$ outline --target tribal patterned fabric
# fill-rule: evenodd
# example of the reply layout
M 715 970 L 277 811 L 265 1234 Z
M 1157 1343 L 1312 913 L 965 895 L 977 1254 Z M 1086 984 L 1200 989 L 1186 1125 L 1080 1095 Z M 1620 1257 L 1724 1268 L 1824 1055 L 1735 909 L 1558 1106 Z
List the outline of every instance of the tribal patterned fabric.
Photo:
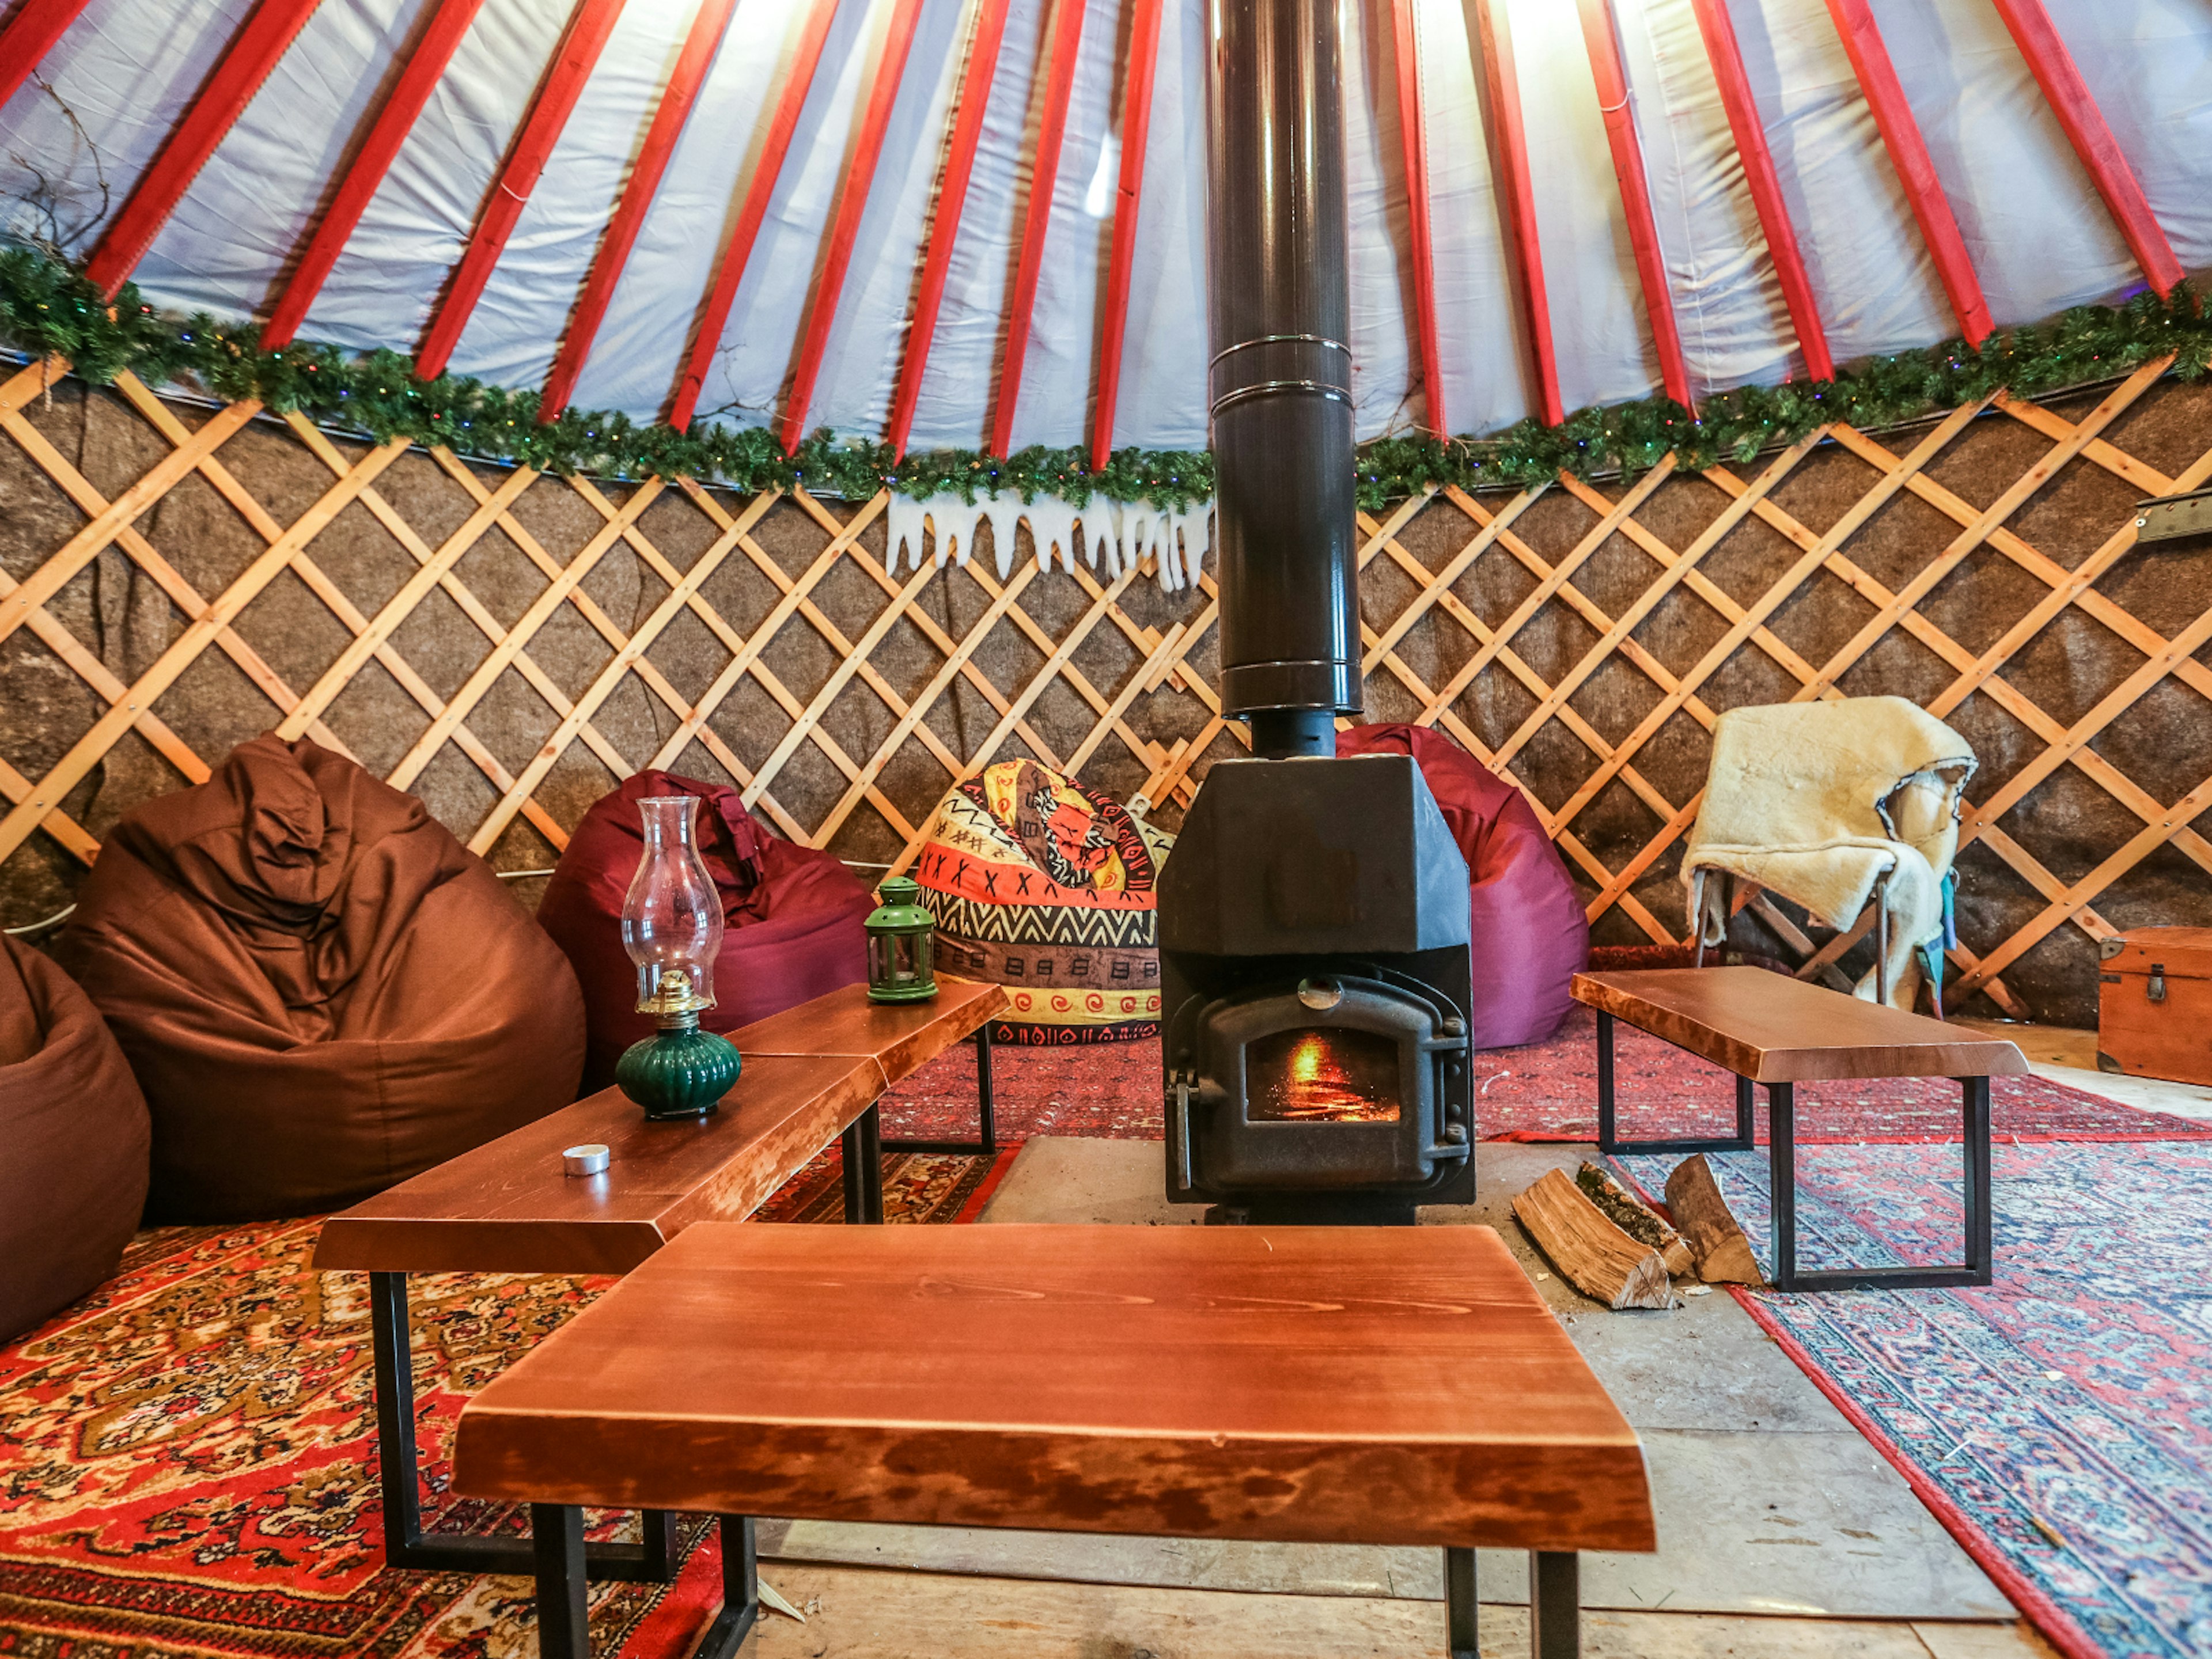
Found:
M 1093 1043 L 1157 1036 L 1160 1006 L 1155 880 L 1173 840 L 1105 796 L 1030 760 L 996 763 L 953 788 L 939 805 L 913 872 L 936 924 L 938 965 L 945 971 L 1006 987 L 1010 1010 L 994 1027 L 994 1040 L 1042 1046 Z
M 1978 1561 L 2070 1659 L 2204 1659 L 2212 1642 L 2212 1149 L 2200 1141 L 2000 1145 L 1994 1151 L 1996 1280 L 1990 1288 L 1742 1295 L 1747 1308 L 1900 1470 Z M 1955 1261 L 1962 1214 L 1962 1170 L 1957 1146 L 1874 1145 L 1801 1150 L 1797 1219 L 1801 1264 L 1810 1267 Z M 1728 1202 L 1771 1270 L 1765 1154 L 1706 1154 Z M 1644 1156 L 1619 1160 L 1649 1194 L 1662 1191 L 1673 1157 Z

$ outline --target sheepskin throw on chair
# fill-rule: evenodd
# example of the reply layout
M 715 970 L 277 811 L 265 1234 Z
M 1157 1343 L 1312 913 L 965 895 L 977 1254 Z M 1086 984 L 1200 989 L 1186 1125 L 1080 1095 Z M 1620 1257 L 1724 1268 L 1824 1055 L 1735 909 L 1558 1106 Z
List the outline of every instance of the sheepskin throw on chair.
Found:
M 1915 953 L 1944 933 L 1943 881 L 1956 853 L 1961 793 L 1978 765 L 1972 750 L 1957 732 L 1905 698 L 1877 696 L 1836 702 L 1744 708 L 1724 713 L 1716 721 L 1706 790 L 1681 864 L 1692 926 L 1705 945 L 1723 942 L 1732 908 L 1727 883 L 1705 879 L 1710 872 L 1765 888 L 1805 908 L 1816 921 L 1838 930 L 1854 926 L 1887 872 L 1887 982 L 1891 1004 L 1910 1009 L 1917 994 Z M 1857 994 L 1872 999 L 1875 975 L 1871 971 L 1859 981 Z

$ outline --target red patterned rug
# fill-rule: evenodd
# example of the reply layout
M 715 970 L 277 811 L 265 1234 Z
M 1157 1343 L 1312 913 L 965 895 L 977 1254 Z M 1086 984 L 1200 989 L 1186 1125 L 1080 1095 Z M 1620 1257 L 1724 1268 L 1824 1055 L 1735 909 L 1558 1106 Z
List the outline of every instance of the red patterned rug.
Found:
M 114 1280 L 0 1354 L 0 1654 L 13 1659 L 521 1659 L 536 1652 L 530 1585 L 523 1579 L 386 1571 L 382 1566 L 366 1275 L 313 1271 L 314 1220 L 229 1228 L 162 1229 L 138 1236 Z M 527 1530 L 520 1511 L 445 1496 L 449 1440 L 463 1401 L 613 1281 L 547 1277 L 446 1274 L 412 1280 L 413 1346 L 427 1510 L 439 1527 L 487 1533 Z M 595 1651 L 649 1659 L 683 1653 L 718 1595 L 703 1553 L 676 1588 L 602 1584 L 592 1592 Z M 894 1222 L 951 1222 L 971 1218 L 1013 1153 L 996 1157 L 896 1155 L 886 1164 L 886 1214 Z M 842 1220 L 841 1176 L 833 1150 L 770 1201 L 774 1218 Z M 600 1538 L 635 1520 L 594 1516 Z M 684 1530 L 687 1552 L 705 1529 L 695 1522 Z
M 1074 1048 L 994 1049 L 994 1103 L 1000 1134 L 1009 1141 L 1038 1134 L 1158 1139 L 1163 1132 L 1159 1042 L 1150 1040 Z M 1577 1006 L 1551 1040 L 1526 1048 L 1484 1051 L 1474 1057 L 1479 1124 L 1483 1139 L 1588 1140 L 1595 1138 L 1595 1015 Z M 1719 1135 L 1733 1132 L 1733 1076 L 1655 1037 L 1616 1024 L 1616 1092 L 1622 1133 L 1644 1138 Z M 1800 1086 L 1797 1097 L 1798 1138 L 1806 1144 L 1957 1139 L 1961 1099 L 1956 1085 L 1942 1079 L 1887 1079 Z M 2145 1111 L 2036 1076 L 1993 1080 L 1993 1133 L 2011 1139 L 2172 1139 L 2212 1136 L 2212 1123 Z M 975 1063 L 973 1048 L 963 1044 L 927 1066 L 884 1097 L 886 1134 L 919 1139 L 945 1139 L 975 1133 Z

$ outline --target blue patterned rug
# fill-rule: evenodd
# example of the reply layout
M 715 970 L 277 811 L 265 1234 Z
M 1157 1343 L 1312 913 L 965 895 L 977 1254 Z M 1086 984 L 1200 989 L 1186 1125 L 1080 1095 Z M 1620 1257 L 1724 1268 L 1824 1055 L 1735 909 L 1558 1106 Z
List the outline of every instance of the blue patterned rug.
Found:
M 1996 1281 L 1990 1289 L 1745 1294 L 1745 1305 L 1902 1472 L 1963 1545 L 2072 1659 L 2185 1659 L 2212 1655 L 2212 1147 L 2198 1142 L 2002 1145 L 1994 1149 Z M 1957 1146 L 1890 1144 L 1801 1148 L 1798 1216 L 1800 1265 L 1807 1268 L 1956 1261 L 1963 1179 Z M 1724 1195 L 1771 1271 L 1765 1152 L 1708 1154 Z M 1649 1194 L 1661 1194 L 1674 1158 L 1649 1155 L 1617 1160 Z

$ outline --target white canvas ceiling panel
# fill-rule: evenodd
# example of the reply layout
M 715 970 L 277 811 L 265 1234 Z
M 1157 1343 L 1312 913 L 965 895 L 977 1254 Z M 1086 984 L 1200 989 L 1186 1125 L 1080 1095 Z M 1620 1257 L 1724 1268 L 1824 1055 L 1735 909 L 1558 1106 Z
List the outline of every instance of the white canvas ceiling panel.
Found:
M 1413 422 L 1407 406 L 1417 379 L 1418 349 L 1413 343 L 1400 141 L 1395 115 L 1395 71 L 1385 37 L 1387 7 L 1363 6 L 1358 0 L 1340 0 L 1344 50 L 1346 173 L 1349 201 L 1352 377 L 1356 436 L 1363 441 L 1409 427 Z M 1395 179 L 1399 200 L 1394 214 L 1391 199 Z

